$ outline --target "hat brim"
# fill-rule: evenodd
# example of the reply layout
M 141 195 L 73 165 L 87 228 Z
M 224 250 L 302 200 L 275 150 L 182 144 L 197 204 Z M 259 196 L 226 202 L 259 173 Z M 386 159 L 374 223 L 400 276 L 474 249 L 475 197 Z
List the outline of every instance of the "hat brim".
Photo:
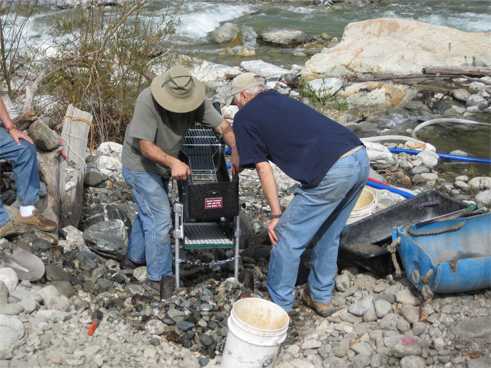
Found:
M 168 93 L 162 86 L 167 79 L 167 72 L 157 76 L 152 80 L 151 87 L 152 95 L 160 106 L 169 111 L 177 113 L 184 113 L 192 111 L 198 108 L 203 103 L 205 96 L 205 89 L 201 82 L 196 78 L 191 76 L 194 83 L 194 87 L 190 95 L 185 98 L 176 97 Z
M 240 87 L 232 88 L 230 95 L 233 96 L 238 93 L 246 90 L 254 86 L 260 85 L 266 83 L 263 81 L 255 81 L 246 85 L 245 89 L 244 86 Z

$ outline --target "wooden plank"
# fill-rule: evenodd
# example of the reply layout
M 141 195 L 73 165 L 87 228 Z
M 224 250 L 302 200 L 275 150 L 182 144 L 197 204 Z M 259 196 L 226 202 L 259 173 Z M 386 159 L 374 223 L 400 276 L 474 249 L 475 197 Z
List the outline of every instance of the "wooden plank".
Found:
M 60 155 L 60 178 L 59 182 L 60 202 L 60 219 L 59 230 L 70 225 L 77 227 L 81 217 L 83 204 L 83 191 L 84 177 L 86 172 L 85 157 L 89 134 L 91 127 L 86 121 L 92 122 L 92 115 L 76 108 L 71 104 L 67 110 L 64 120 L 62 132 L 60 137 L 63 144 L 63 153 L 78 165 L 78 169 L 68 165 L 66 160 Z M 64 189 L 69 181 L 75 184 L 73 188 L 67 191 Z
M 422 69 L 423 74 L 437 74 L 458 75 L 481 76 L 491 75 L 491 67 L 466 66 L 428 66 Z

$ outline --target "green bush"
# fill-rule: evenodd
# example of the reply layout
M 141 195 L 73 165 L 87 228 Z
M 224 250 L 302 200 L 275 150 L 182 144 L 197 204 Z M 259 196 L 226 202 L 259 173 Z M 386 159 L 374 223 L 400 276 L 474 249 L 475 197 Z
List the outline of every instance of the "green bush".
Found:
M 169 65 L 173 60 L 173 54 L 169 53 L 165 56 L 163 44 L 175 32 L 179 22 L 177 17 L 179 5 L 171 17 L 168 9 L 158 24 L 143 20 L 143 14 L 152 11 L 156 6 L 155 1 L 144 8 L 144 1 L 119 7 L 106 8 L 93 6 L 88 9 L 75 9 L 59 13 L 56 17 L 55 28 L 58 33 L 65 36 L 56 40 L 59 52 L 48 61 L 52 68 L 43 87 L 43 93 L 57 97 L 59 107 L 55 114 L 56 120 L 61 121 L 66 108 L 70 104 L 93 115 L 95 142 L 109 141 L 122 142 L 126 128 L 131 119 L 135 101 L 139 93 L 150 84 L 151 77 L 145 77 L 156 60 L 156 56 L 160 55 L 157 62 Z

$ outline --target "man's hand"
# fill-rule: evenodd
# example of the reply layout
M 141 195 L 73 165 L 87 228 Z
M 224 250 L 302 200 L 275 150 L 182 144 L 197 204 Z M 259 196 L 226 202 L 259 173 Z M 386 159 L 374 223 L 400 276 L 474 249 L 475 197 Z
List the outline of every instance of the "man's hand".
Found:
M 230 161 L 232 172 L 234 175 L 239 173 L 243 171 L 244 170 L 241 166 L 240 168 L 239 160 L 239 156 L 237 150 L 233 150 L 231 156 Z
M 171 174 L 174 179 L 179 180 L 186 180 L 191 173 L 191 171 L 188 165 L 187 165 L 181 161 L 176 159 L 173 163 L 171 167 Z
M 271 243 L 274 246 L 276 246 L 276 242 L 278 241 L 278 238 L 274 230 L 275 228 L 275 227 L 279 221 L 279 219 L 272 219 L 268 225 L 267 230 L 268 228 L 268 233 Z
M 33 140 L 22 131 L 21 131 L 17 129 L 13 129 L 9 132 L 11 136 L 11 137 L 15 140 L 18 146 L 21 146 L 20 139 L 22 139 L 28 142 L 33 145 L 35 145 L 34 144 Z

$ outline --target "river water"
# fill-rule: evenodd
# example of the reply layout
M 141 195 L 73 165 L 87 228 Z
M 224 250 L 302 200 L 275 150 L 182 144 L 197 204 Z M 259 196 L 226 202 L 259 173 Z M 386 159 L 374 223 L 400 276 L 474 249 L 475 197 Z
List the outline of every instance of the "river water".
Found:
M 243 32 L 245 45 L 253 46 L 257 54 L 249 59 L 258 59 L 288 68 L 295 64 L 304 65 L 308 58 L 293 56 L 294 49 L 274 48 L 258 45 L 255 40 L 258 33 L 266 27 L 283 27 L 297 29 L 312 35 L 326 33 L 341 40 L 344 28 L 348 23 L 377 18 L 404 18 L 454 28 L 468 32 L 491 32 L 491 0 L 400 0 L 375 3 L 362 7 L 350 6 L 337 10 L 304 2 L 280 1 L 262 1 L 258 2 L 218 0 L 212 1 L 184 0 L 178 13 L 181 23 L 177 33 L 172 39 L 172 43 L 178 52 L 191 53 L 195 56 L 217 63 L 233 66 L 239 65 L 245 58 L 232 55 L 218 55 L 222 49 L 212 41 L 212 31 L 225 22 L 231 22 L 239 26 Z M 462 149 L 477 157 L 490 158 L 491 131 L 488 127 L 467 130 L 462 132 L 455 129 L 442 127 L 424 138 L 436 145 L 439 152 L 448 153 L 455 149 Z M 28 28 L 27 42 L 47 48 L 53 46 L 53 20 L 61 11 L 54 8 L 42 8 L 33 16 Z M 144 13 L 145 21 L 159 22 L 167 11 L 172 15 L 177 4 L 162 0 L 157 0 L 156 8 L 149 5 Z M 477 169 L 489 175 L 489 165 Z M 462 170 L 457 165 L 454 170 Z

